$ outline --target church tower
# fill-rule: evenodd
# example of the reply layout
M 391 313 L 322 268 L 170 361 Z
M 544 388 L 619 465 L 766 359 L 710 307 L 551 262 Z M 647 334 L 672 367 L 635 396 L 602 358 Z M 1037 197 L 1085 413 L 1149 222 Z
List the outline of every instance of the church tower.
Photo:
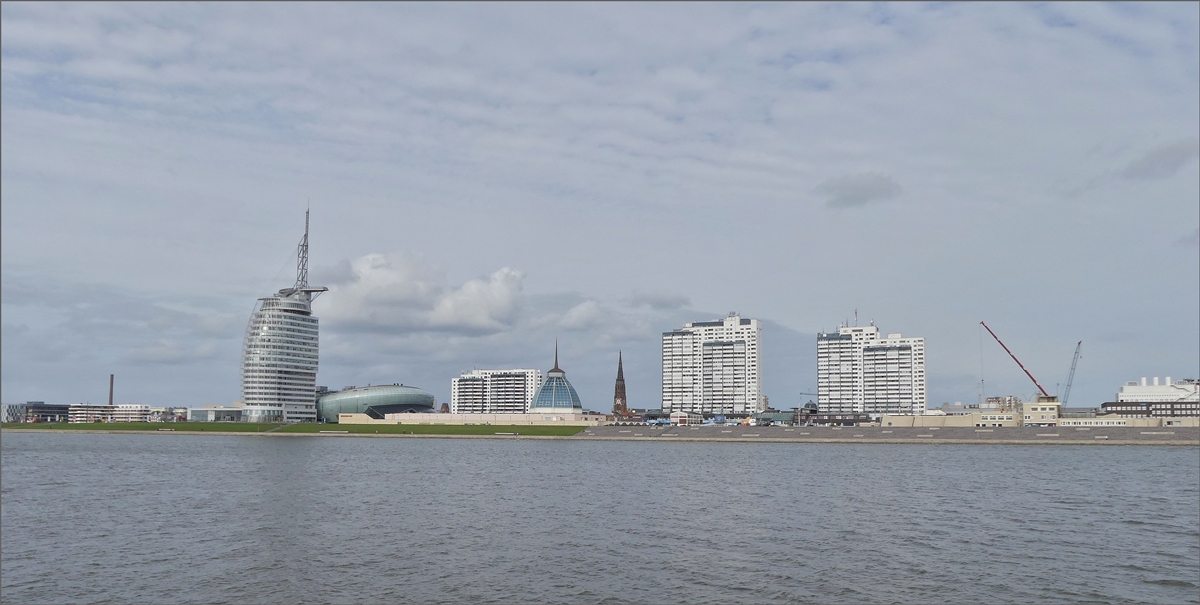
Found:
M 625 381 L 623 375 L 623 366 L 622 353 L 619 351 L 617 378 L 616 376 L 613 410 L 613 416 L 620 417 L 628 415 Z

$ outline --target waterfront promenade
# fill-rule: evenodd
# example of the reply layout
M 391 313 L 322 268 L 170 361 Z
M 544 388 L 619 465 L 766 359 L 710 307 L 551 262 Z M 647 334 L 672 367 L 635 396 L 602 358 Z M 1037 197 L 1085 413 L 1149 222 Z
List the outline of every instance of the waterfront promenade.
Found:
M 957 427 L 787 427 L 721 426 L 713 425 L 660 427 L 614 426 L 589 427 L 574 438 L 602 440 L 650 440 L 820 443 L 933 443 L 1005 445 L 1052 444 L 1075 445 L 1171 445 L 1200 446 L 1200 427 L 1166 427 L 1148 428 L 1126 427 L 999 427 L 991 428 Z
M 872 427 L 768 427 L 711 425 L 693 426 L 606 426 L 580 427 L 580 431 L 572 435 L 529 434 L 531 427 L 511 426 L 475 426 L 474 434 L 452 434 L 438 433 L 435 425 L 419 425 L 424 431 L 414 433 L 386 432 L 371 432 L 361 425 L 322 425 L 320 431 L 277 430 L 268 432 L 176 431 L 124 430 L 118 428 L 34 429 L 4 428 L 2 432 L 43 433 L 113 433 L 155 435 L 224 435 L 274 437 L 359 437 L 491 439 L 548 439 L 602 441 L 649 441 L 803 443 L 948 444 L 1013 445 L 1153 445 L 1200 446 L 1200 427 L 1007 427 L 985 428 L 959 427 L 892 428 Z M 406 426 L 411 430 L 418 426 Z

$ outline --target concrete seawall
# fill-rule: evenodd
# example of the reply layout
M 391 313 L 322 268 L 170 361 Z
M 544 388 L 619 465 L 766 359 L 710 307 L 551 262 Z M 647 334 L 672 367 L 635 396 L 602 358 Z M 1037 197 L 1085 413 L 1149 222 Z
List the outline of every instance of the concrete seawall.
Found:
M 195 435 L 265 437 L 336 437 L 466 439 L 517 439 L 618 441 L 776 443 L 940 444 L 1013 445 L 1125 445 L 1200 446 L 1200 427 L 1169 427 L 1149 428 L 1127 427 L 1056 428 L 1004 427 L 981 429 L 967 427 L 891 428 L 869 427 L 755 427 L 733 426 L 667 427 L 633 426 L 593 426 L 573 436 L 547 436 L 503 434 L 485 435 L 241 432 L 119 430 L 91 429 L 24 429 L 6 428 L 1 432 L 79 434 Z
M 1167 427 L 1149 428 L 1127 427 L 1006 427 L 984 428 L 962 427 L 908 427 L 892 428 L 870 427 L 778 427 L 710 426 L 695 427 L 603 426 L 589 428 L 572 438 L 602 440 L 810 443 L 971 444 L 996 445 L 1154 445 L 1200 446 L 1200 427 Z

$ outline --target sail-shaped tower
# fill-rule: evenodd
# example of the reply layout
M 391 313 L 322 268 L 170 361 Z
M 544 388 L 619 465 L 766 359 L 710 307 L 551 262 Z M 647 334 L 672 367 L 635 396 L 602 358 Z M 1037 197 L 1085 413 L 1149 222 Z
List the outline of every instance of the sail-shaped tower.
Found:
M 306 210 L 305 233 L 298 247 L 296 283 L 291 287 L 280 290 L 273 296 L 258 299 L 245 334 L 242 358 L 242 401 L 247 404 L 282 408 L 284 420 L 290 422 L 315 421 L 317 416 L 315 397 L 319 353 L 318 318 L 312 315 L 311 302 L 322 292 L 328 291 L 323 287 L 309 287 L 307 280 L 309 215 Z

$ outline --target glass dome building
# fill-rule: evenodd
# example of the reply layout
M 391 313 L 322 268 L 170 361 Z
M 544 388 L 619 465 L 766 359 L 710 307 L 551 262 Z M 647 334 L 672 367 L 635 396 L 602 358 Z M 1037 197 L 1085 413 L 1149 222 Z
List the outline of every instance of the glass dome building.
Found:
M 565 412 L 563 413 L 583 413 L 583 408 L 575 389 L 565 377 L 565 372 L 559 368 L 557 346 L 556 346 L 554 367 L 547 372 L 547 377 L 535 394 L 528 413 Z
M 349 413 L 365 414 L 375 419 L 383 419 L 386 414 L 397 413 L 434 413 L 435 398 L 431 393 L 419 388 L 395 384 L 363 387 L 353 387 L 322 396 L 317 404 L 319 417 L 328 423 L 338 423 L 338 414 Z

